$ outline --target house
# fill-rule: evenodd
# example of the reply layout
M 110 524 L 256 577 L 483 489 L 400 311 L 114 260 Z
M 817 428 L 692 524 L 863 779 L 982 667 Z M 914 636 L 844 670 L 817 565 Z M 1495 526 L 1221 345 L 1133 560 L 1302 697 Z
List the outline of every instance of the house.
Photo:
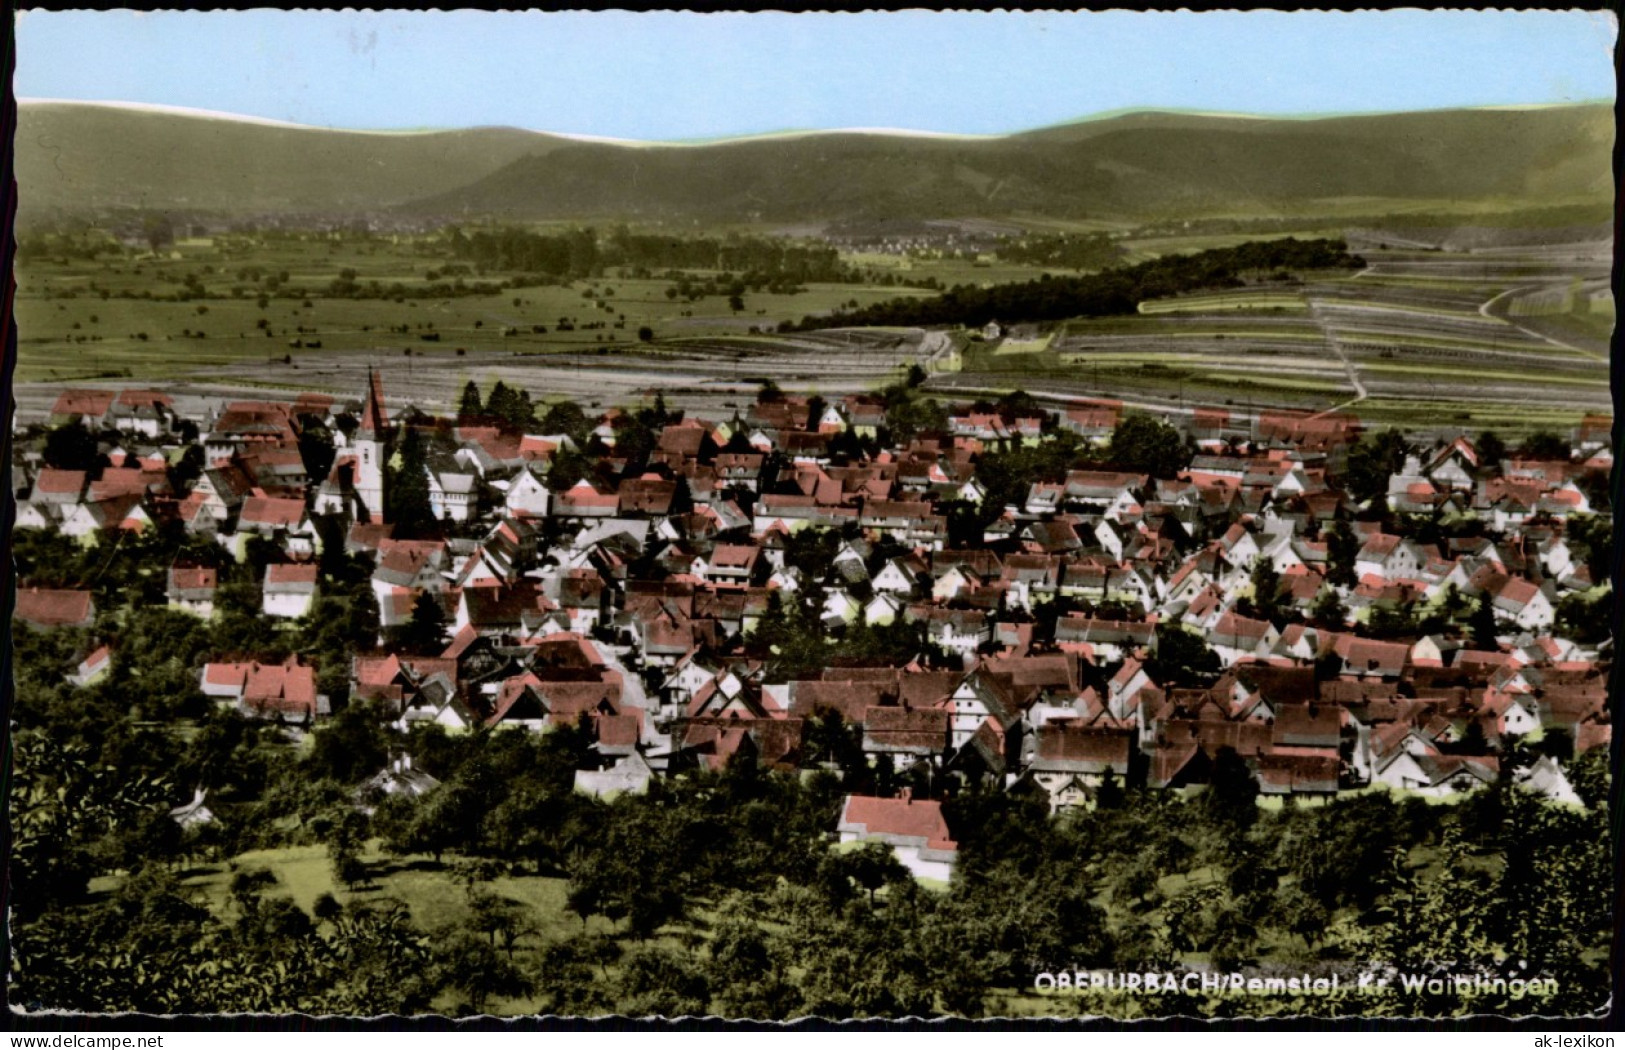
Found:
M 635 751 L 617 758 L 610 766 L 600 770 L 578 769 L 574 775 L 574 789 L 579 792 L 601 798 L 611 798 L 620 794 L 644 794 L 654 774 L 649 762 L 641 752 Z
M 317 583 L 317 566 L 313 563 L 299 564 L 268 564 L 262 591 L 262 607 L 265 615 L 286 618 L 299 618 L 309 613 L 315 595 Z
M 51 426 L 79 423 L 94 431 L 106 423 L 115 398 L 113 391 L 92 389 L 68 389 L 59 394 L 51 410 Z
M 40 470 L 33 485 L 31 501 L 37 504 L 70 505 L 78 503 L 84 495 L 87 484 L 87 473 L 81 470 L 66 470 L 47 467 Z
M 246 556 L 242 540 L 249 535 L 258 535 L 277 543 L 291 556 L 298 558 L 311 557 L 316 551 L 317 536 L 314 526 L 307 515 L 304 500 L 251 495 L 243 503 L 238 517 L 236 551 L 240 559 Z
M 1120 785 L 1129 777 L 1134 734 L 1131 729 L 1110 727 L 1098 728 L 1067 718 L 1054 718 L 1039 726 L 1036 733 L 1036 752 L 1026 774 L 1048 794 L 1052 812 L 1084 806 L 1091 800 L 1108 775 L 1115 776 Z
M 863 730 L 862 749 L 871 762 L 883 755 L 890 758 L 894 769 L 903 770 L 921 761 L 935 765 L 948 749 L 950 712 L 944 708 L 935 706 L 916 708 L 903 706 L 872 706 L 865 709 L 862 722 Z
M 34 629 L 52 629 L 60 627 L 89 628 L 95 620 L 95 608 L 91 592 L 86 590 L 28 588 L 18 588 L 16 593 L 13 618 Z
M 217 572 L 214 568 L 172 566 L 167 573 L 167 595 L 169 608 L 175 609 L 206 618 L 212 617 L 214 612 L 214 601 L 218 583 Z
M 111 649 L 106 644 L 97 648 L 76 665 L 74 672 L 68 676 L 69 681 L 80 687 L 86 686 L 103 677 L 111 668 Z
M 854 795 L 846 796 L 837 828 L 840 843 L 879 842 L 890 846 L 896 859 L 916 877 L 950 881 L 957 856 L 957 844 L 952 838 L 938 801 L 914 800 L 906 788 L 900 798 L 891 799 Z
M 985 611 L 973 609 L 950 609 L 932 605 L 916 604 L 908 607 L 905 616 L 907 622 L 925 621 L 928 641 L 949 651 L 968 656 L 992 639 L 992 621 Z
M 314 668 L 301 664 L 296 654 L 280 664 L 244 663 L 207 663 L 200 674 L 200 689 L 205 695 L 232 702 L 242 714 L 249 717 L 307 725 L 315 719 L 329 714 L 328 697 L 317 693 Z

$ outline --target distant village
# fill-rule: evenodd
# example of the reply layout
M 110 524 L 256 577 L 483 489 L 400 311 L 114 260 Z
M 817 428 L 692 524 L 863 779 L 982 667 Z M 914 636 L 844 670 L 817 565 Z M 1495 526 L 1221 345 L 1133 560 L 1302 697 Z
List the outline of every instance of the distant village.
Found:
M 55 401 L 49 427 L 83 425 L 96 440 L 96 465 L 82 471 L 49 464 L 46 428 L 20 429 L 12 462 L 18 530 L 52 530 L 88 546 L 158 527 L 179 527 L 246 559 L 250 545 L 275 545 L 259 583 L 263 617 L 289 624 L 307 615 L 325 582 L 319 566 L 324 541 L 371 560 L 379 647 L 352 654 L 346 696 L 326 696 L 306 660 L 221 652 L 196 670 L 201 693 L 248 716 L 305 731 L 345 704 L 369 702 L 403 735 L 426 723 L 465 733 L 583 728 L 595 743 L 575 786 L 594 795 L 644 791 L 652 779 L 744 760 L 787 771 L 829 764 L 812 738 L 845 731 L 895 793 L 848 796 L 837 831 L 842 839 L 885 841 L 916 875 L 947 878 L 957 850 L 936 798 L 949 783 L 1040 790 L 1054 811 L 1090 806 L 1102 790 L 1192 788 L 1239 758 L 1263 795 L 1301 804 L 1374 787 L 1438 798 L 1498 782 L 1503 757 L 1521 742 L 1563 740 L 1515 772 L 1528 789 L 1573 801 L 1558 755 L 1608 746 L 1611 729 L 1605 689 L 1613 639 L 1561 629 L 1559 606 L 1599 589 L 1568 523 L 1594 512 L 1581 478 L 1611 469 L 1611 419 L 1590 418 L 1567 438 L 1567 457 L 1485 462 L 1470 435 L 1417 440 L 1368 506 L 1337 483 L 1366 428 L 1349 413 L 1242 415 L 1216 407 L 1174 417 L 1189 459 L 1175 475 L 1074 468 L 1030 482 L 1023 498 L 990 509 L 982 458 L 1070 437 L 1083 448 L 1104 448 L 1127 417 L 1121 404 L 1100 399 L 1027 415 L 950 405 L 947 429 L 886 446 L 886 407 L 879 397 L 763 397 L 726 421 L 683 418 L 659 427 L 647 457 L 618 456 L 615 411 L 593 420 L 590 441 L 432 415 L 388 400 L 388 378 L 377 374 L 354 400 L 307 393 L 281 400 L 177 399 L 159 390 L 68 389 Z M 794 628 L 826 636 L 907 628 L 917 631 L 917 653 L 882 665 L 860 659 L 782 675 L 759 639 Z M 94 594 L 17 581 L 15 621 L 38 630 L 97 625 Z M 403 445 L 414 430 L 435 530 L 400 536 L 388 512 Z M 216 615 L 217 569 L 179 563 L 164 567 L 167 606 L 205 619 Z M 116 642 L 97 638 L 61 674 L 83 684 L 107 672 Z M 385 644 L 414 619 L 444 628 L 431 653 Z M 384 791 L 433 788 L 404 758 L 379 776 Z M 331 467 L 311 476 L 308 429 L 331 435 Z M 1435 631 L 1373 631 L 1401 610 Z M 566 455 L 591 461 L 565 484 L 552 469 Z M 950 507 L 976 510 L 976 534 L 965 537 Z M 1416 523 L 1470 521 L 1472 530 L 1420 529 Z M 175 466 L 189 456 L 200 465 L 177 486 Z

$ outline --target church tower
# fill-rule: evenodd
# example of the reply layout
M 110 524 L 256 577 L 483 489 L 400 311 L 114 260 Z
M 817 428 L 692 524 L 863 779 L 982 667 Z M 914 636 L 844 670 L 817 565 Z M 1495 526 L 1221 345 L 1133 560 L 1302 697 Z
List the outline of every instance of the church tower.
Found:
M 354 479 L 354 489 L 359 505 L 357 517 L 375 523 L 385 523 L 385 464 L 391 454 L 392 434 L 384 404 L 380 377 L 369 366 L 368 383 L 361 423 L 355 435 L 356 467 Z

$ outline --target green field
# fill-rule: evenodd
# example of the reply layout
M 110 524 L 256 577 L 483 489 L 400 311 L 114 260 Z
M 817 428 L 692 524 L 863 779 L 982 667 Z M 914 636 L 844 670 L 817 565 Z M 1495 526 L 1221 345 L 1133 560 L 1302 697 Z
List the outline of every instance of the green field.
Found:
M 1226 293 L 1211 295 L 1198 295 L 1146 301 L 1139 304 L 1139 313 L 1149 315 L 1172 313 L 1223 311 L 1302 311 L 1307 309 L 1307 303 L 1302 293 L 1271 291 L 1252 293 Z
M 206 373 L 225 364 L 315 363 L 324 353 L 392 348 L 436 360 L 464 351 L 566 352 L 638 341 L 639 328 L 649 327 L 655 338 L 742 335 L 814 314 L 926 292 L 893 286 L 815 283 L 796 294 L 747 293 L 737 313 L 722 294 L 690 301 L 665 295 L 672 282 L 660 278 L 626 279 L 616 274 L 564 284 L 505 289 L 493 294 L 426 298 L 355 298 L 327 296 L 325 290 L 348 269 L 360 284 L 400 285 L 409 292 L 428 283 L 427 272 L 454 262 L 437 238 L 351 244 L 313 237 L 305 240 L 274 239 L 250 252 L 231 242 L 183 241 L 165 260 L 126 259 L 116 263 L 39 259 L 18 265 L 18 381 L 68 381 L 105 375 L 147 379 L 169 379 Z M 261 306 L 266 284 L 239 276 L 249 266 L 288 278 Z M 172 299 L 188 274 L 196 277 L 201 294 L 180 302 Z M 468 283 L 501 281 L 516 274 L 465 276 Z
M 1008 339 L 1001 341 L 994 353 L 998 356 L 1023 355 L 1046 352 L 1050 347 L 1052 336 L 1043 338 L 1022 340 Z

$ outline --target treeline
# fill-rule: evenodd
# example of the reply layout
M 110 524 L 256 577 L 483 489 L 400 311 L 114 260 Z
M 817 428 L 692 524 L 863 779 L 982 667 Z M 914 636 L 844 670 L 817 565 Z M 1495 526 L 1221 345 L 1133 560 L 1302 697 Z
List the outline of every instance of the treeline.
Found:
M 1100 269 L 1118 263 L 1123 255 L 1122 250 L 1106 233 L 1063 234 L 1033 234 L 1002 238 L 994 249 L 1000 260 L 1005 262 L 1080 270 Z
M 1046 276 L 1035 280 L 987 287 L 960 285 L 939 296 L 922 299 L 896 299 L 866 307 L 804 318 L 799 325 L 785 325 L 786 330 L 808 330 L 834 326 L 869 326 L 984 325 L 990 321 L 1017 322 L 1057 321 L 1070 318 L 1134 314 L 1140 302 L 1205 289 L 1242 286 L 1242 274 L 1363 267 L 1364 259 L 1348 253 L 1345 241 L 1325 239 L 1304 241 L 1288 238 L 1276 241 L 1253 242 L 1186 255 L 1169 255 L 1133 266 L 1075 278 Z
M 857 273 L 843 263 L 834 247 L 792 242 L 779 238 L 732 235 L 725 237 L 678 237 L 634 233 L 620 227 L 601 237 L 593 228 L 579 228 L 557 233 L 541 233 L 513 227 L 467 233 L 453 229 L 449 239 L 454 254 L 485 270 L 516 271 L 561 279 L 601 276 L 608 267 L 619 267 L 641 277 L 672 269 L 753 273 L 794 282 L 841 282 L 856 279 Z

